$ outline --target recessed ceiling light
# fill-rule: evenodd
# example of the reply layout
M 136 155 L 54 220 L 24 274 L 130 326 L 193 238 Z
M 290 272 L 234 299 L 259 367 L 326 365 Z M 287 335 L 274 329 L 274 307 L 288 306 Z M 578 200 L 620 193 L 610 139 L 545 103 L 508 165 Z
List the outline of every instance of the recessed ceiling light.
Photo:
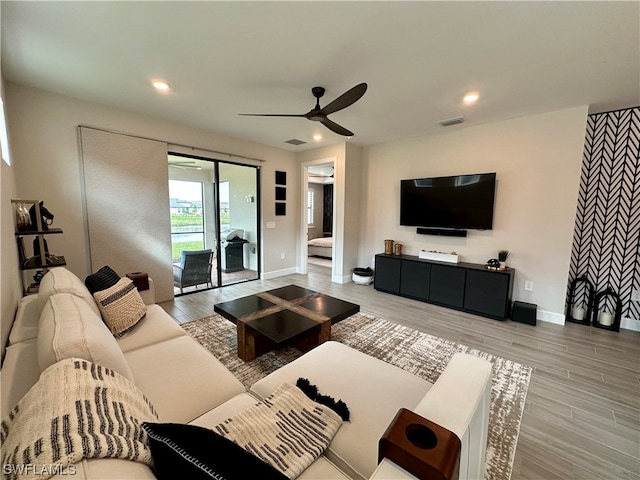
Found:
M 465 95 L 463 99 L 464 103 L 471 104 L 475 102 L 479 99 L 479 94 L 476 92 L 470 92 Z
M 322 135 L 318 134 L 314 134 L 313 137 L 314 140 L 317 141 L 321 140 L 322 139 Z
M 161 80 L 156 80 L 152 82 L 152 84 L 157 90 L 162 91 L 167 91 L 171 88 L 169 83 L 165 81 Z

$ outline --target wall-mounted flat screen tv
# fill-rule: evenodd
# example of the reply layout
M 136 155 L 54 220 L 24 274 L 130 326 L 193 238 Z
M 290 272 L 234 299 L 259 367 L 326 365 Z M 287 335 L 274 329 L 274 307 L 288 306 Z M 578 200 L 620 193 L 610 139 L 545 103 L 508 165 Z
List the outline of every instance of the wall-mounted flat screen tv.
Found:
M 401 180 L 400 213 L 400 224 L 407 226 L 450 228 L 465 229 L 492 229 L 493 221 L 496 173 L 491 173 Z

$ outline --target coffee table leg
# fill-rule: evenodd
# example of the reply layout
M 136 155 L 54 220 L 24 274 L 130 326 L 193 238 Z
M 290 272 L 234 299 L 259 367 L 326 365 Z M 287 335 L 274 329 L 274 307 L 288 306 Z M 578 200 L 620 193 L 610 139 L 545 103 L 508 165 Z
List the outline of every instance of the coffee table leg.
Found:
M 238 357 L 246 362 L 253 361 L 256 357 L 255 344 L 255 340 L 254 336 L 250 334 L 247 330 L 246 325 L 242 322 L 237 322 L 237 341 Z
M 331 339 L 331 319 L 324 321 L 321 323 L 321 327 L 318 341 L 318 345 L 319 345 Z
M 331 339 L 331 320 L 320 323 L 320 328 L 316 329 L 314 333 L 308 335 L 292 344 L 295 348 L 304 353 Z

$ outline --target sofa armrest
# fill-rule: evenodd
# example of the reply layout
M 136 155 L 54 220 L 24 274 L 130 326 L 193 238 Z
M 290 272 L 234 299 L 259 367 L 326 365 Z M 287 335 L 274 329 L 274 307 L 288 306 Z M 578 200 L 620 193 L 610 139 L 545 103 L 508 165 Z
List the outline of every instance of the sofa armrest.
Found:
M 155 287 L 153 279 L 149 278 L 148 280 L 149 284 L 149 288 L 146 290 L 139 291 L 141 297 L 146 305 L 152 305 L 156 303 L 155 296 Z
M 485 462 L 491 392 L 492 366 L 490 362 L 469 354 L 457 353 L 453 357 L 439 378 L 423 399 L 412 411 L 453 432 L 460 438 L 462 444 L 461 449 L 459 479 L 484 478 Z M 372 480 L 393 479 L 414 479 L 415 477 L 388 459 L 384 459 L 371 477 Z

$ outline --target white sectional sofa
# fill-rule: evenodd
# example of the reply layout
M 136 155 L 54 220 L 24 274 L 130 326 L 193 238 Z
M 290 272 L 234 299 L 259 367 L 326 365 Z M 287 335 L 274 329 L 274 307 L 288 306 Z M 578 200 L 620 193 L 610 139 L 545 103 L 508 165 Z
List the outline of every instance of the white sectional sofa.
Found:
M 454 432 L 462 441 L 460 478 L 478 479 L 483 477 L 490 397 L 491 364 L 472 355 L 457 354 L 434 385 L 403 370 L 333 341 L 327 342 L 257 382 L 248 390 L 212 355 L 194 340 L 160 307 L 154 304 L 153 281 L 149 290 L 140 292 L 147 306 L 146 316 L 122 338 L 115 338 L 102 321 L 95 301 L 81 280 L 64 267 L 49 270 L 42 280 L 39 293 L 22 299 L 18 307 L 1 372 L 1 411 L 3 419 L 36 382 L 44 368 L 61 359 L 57 343 L 66 342 L 66 351 L 77 342 L 77 356 L 111 368 L 132 380 L 154 406 L 161 422 L 182 423 L 212 427 L 268 396 L 283 382 L 295 383 L 298 377 L 306 377 L 324 393 L 343 400 L 351 411 L 351 420 L 342 425 L 325 452 L 298 478 L 305 479 L 391 479 L 416 478 L 387 459 L 378 465 L 378 442 L 400 408 L 407 408 Z M 154 479 L 153 471 L 142 463 L 116 459 L 86 459 L 76 464 L 76 479 Z

